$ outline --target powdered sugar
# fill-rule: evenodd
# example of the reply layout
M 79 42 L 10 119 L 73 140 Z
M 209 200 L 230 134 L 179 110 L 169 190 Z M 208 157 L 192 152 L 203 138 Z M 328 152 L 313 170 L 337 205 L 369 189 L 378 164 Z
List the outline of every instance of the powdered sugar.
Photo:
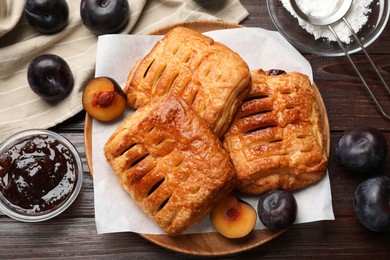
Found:
M 326 17 L 334 13 L 337 9 L 339 0 L 296 0 L 297 4 L 303 12 L 309 15 L 319 17 Z M 355 0 L 345 17 L 355 32 L 360 31 L 363 26 L 367 23 L 369 14 L 371 13 L 370 5 L 373 0 Z M 315 39 L 324 38 L 330 41 L 336 41 L 336 38 L 327 26 L 316 26 L 308 23 L 299 18 L 293 9 L 289 0 L 280 0 L 285 8 L 296 18 L 297 18 L 300 26 L 315 37 Z M 342 20 L 332 25 L 340 40 L 348 44 L 351 40 L 352 33 L 348 27 Z

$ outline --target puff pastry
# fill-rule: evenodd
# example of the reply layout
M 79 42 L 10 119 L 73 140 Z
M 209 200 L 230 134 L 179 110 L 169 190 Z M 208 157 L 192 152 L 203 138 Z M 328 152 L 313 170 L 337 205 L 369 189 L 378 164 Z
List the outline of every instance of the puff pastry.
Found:
M 152 103 L 137 110 L 124 121 L 109 138 L 104 148 L 104 153 L 109 163 L 118 177 L 123 187 L 148 216 L 152 218 L 167 234 L 173 235 L 179 234 L 204 218 L 221 198 L 225 197 L 235 187 L 236 175 L 233 164 L 219 139 L 214 135 L 207 125 L 181 98 L 170 95 L 166 95 Z
M 271 75 L 261 70 L 251 71 L 252 77 L 252 85 L 250 93 L 238 111 L 224 138 L 223 144 L 229 153 L 237 172 L 238 183 L 236 188 L 242 192 L 250 194 L 260 194 L 277 188 L 291 190 L 302 188 L 322 178 L 326 171 L 328 158 L 324 146 L 324 136 L 320 123 L 320 115 L 311 84 L 307 76 L 299 73 L 283 73 L 279 75 Z
M 138 108 L 147 104 L 157 97 L 163 96 L 168 93 L 181 96 L 209 125 L 216 135 L 221 137 L 228 127 L 235 113 L 250 89 L 250 71 L 245 61 L 236 53 L 221 43 L 215 42 L 210 38 L 190 29 L 182 27 L 176 27 L 165 35 L 142 60 L 138 61 L 129 74 L 124 90 L 126 94 L 129 105 L 134 108 Z

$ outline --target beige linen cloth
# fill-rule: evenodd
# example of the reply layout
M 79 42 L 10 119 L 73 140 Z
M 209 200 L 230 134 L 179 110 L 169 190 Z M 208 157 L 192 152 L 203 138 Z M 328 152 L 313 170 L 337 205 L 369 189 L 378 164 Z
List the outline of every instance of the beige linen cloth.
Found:
M 69 23 L 65 29 L 55 35 L 43 35 L 33 30 L 24 18 L 23 12 L 25 0 L 0 0 L 0 142 L 12 134 L 22 130 L 36 128 L 42 129 L 49 128 L 68 119 L 83 110 L 81 99 L 84 83 L 94 75 L 96 49 L 97 45 L 97 36 L 92 33 L 82 24 L 80 16 L 80 0 L 68 0 L 69 10 Z M 180 22 L 199 20 L 222 20 L 226 22 L 238 23 L 247 17 L 248 13 L 238 0 L 211 0 L 203 5 L 198 4 L 192 0 L 128 0 L 131 14 L 130 20 L 123 33 L 146 34 L 161 27 Z M 30 61 L 37 55 L 52 53 L 60 56 L 66 60 L 72 70 L 75 81 L 74 87 L 70 95 L 62 101 L 53 103 L 44 100 L 31 91 L 27 81 L 27 68 Z

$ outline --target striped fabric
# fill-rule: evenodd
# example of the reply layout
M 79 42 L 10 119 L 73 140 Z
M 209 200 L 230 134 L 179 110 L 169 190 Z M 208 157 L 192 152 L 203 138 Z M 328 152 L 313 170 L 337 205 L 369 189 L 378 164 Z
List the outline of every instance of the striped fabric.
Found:
M 55 35 L 43 35 L 33 30 L 26 21 L 23 15 L 24 1 L 20 0 L 0 0 L 0 142 L 12 134 L 25 129 L 38 128 L 49 128 L 73 116 L 82 110 L 81 98 L 84 83 L 94 75 L 97 36 L 92 33 L 82 24 L 79 11 L 80 0 L 67 0 L 70 10 L 69 23 L 65 29 Z M 247 17 L 248 13 L 238 0 L 210 0 L 207 4 L 202 6 L 191 0 L 128 0 L 131 14 L 129 23 L 122 33 L 145 34 L 170 24 L 186 21 L 203 20 L 222 20 L 227 22 L 238 23 Z M 74 87 L 71 94 L 63 101 L 52 103 L 45 101 L 32 92 L 27 81 L 27 68 L 30 61 L 36 56 L 49 53 L 57 54 L 66 60 L 72 70 L 75 81 Z

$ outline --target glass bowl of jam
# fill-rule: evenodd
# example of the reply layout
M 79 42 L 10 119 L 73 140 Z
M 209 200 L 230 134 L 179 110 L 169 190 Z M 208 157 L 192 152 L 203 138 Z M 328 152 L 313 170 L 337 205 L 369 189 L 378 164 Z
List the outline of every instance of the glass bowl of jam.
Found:
M 0 144 L 0 210 L 5 214 L 14 219 L 26 222 L 37 222 L 50 219 L 60 214 L 72 204 L 80 192 L 83 180 L 83 173 L 81 159 L 75 147 L 64 137 L 54 132 L 47 130 L 26 130 L 13 135 Z

